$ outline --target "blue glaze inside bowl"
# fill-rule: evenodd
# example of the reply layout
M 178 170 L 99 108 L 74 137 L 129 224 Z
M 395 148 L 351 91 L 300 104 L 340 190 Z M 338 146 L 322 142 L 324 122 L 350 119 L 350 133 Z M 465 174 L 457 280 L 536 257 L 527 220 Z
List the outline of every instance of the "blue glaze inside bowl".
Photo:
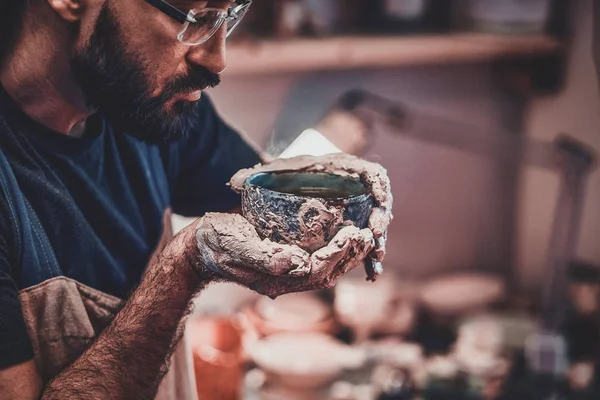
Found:
M 332 174 L 322 173 L 292 172 L 283 172 L 281 173 L 259 173 L 249 177 L 247 183 L 250 185 L 281 193 L 291 194 L 303 197 L 311 197 L 327 199 L 343 199 L 362 195 L 366 193 L 366 189 L 363 183 L 356 179 Z

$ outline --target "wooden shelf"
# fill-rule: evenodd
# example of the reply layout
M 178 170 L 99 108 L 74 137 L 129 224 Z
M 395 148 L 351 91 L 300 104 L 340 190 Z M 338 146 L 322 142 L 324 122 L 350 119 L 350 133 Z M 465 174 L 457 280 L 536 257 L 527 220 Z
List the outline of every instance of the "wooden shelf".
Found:
M 228 64 L 227 75 L 268 74 L 286 72 L 301 72 L 325 70 L 343 70 L 363 68 L 381 68 L 435 64 L 450 64 L 474 62 L 485 62 L 499 59 L 518 58 L 555 54 L 562 50 L 562 43 L 548 36 L 539 35 L 517 36 L 504 36 L 487 34 L 461 33 L 461 34 L 377 37 L 341 37 L 321 39 L 297 39 L 285 41 L 267 40 L 250 43 L 234 44 L 228 49 Z

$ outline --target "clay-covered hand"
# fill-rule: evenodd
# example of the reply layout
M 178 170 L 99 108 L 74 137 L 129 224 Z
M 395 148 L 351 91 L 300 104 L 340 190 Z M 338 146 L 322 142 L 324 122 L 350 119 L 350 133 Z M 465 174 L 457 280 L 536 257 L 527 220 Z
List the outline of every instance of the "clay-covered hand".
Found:
M 249 176 L 257 172 L 278 171 L 295 171 L 324 172 L 355 177 L 360 179 L 370 190 L 375 202 L 369 221 L 369 226 L 376 240 L 376 246 L 370 257 L 371 262 L 366 263 L 368 280 L 374 280 L 383 270 L 381 262 L 385 258 L 387 230 L 393 218 L 392 211 L 392 196 L 390 182 L 385 169 L 380 164 L 369 162 L 348 154 L 338 153 L 318 157 L 308 156 L 302 156 L 286 159 L 276 159 L 267 163 L 239 171 L 232 179 L 230 183 L 231 187 L 238 192 L 242 191 L 244 183 Z
M 195 229 L 199 261 L 197 267 L 200 274 L 214 281 L 229 281 L 243 285 L 259 293 L 273 298 L 286 293 L 299 292 L 332 287 L 340 277 L 359 265 L 374 248 L 373 235 L 369 229 L 361 230 L 353 226 L 344 227 L 328 245 L 310 254 L 296 246 L 275 243 L 267 239 L 261 240 L 253 226 L 242 215 L 230 214 L 209 213 L 195 223 L 191 229 Z

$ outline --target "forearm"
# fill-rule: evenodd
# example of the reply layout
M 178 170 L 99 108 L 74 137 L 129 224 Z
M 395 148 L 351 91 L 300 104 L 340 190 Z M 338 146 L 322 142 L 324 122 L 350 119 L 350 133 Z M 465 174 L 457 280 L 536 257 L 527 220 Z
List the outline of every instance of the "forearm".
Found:
M 173 240 L 174 244 L 169 246 L 148 270 L 137 289 L 112 322 L 98 337 L 95 341 L 73 364 L 54 379 L 47 387 L 41 399 L 150 399 L 154 397 L 159 384 L 167 369 L 168 360 L 182 333 L 183 321 L 188 313 L 190 301 L 198 290 L 208 283 L 198 275 L 193 268 L 196 258 L 180 250 L 185 248 L 185 241 L 193 239 L 179 236 Z

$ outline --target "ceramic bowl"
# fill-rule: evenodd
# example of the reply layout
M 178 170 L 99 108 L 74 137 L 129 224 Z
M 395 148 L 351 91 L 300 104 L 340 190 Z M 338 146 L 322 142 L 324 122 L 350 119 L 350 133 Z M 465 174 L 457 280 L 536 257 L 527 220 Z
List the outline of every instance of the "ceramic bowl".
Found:
M 334 318 L 329 306 L 312 294 L 306 293 L 297 293 L 279 297 L 275 301 L 268 298 L 262 298 L 253 304 L 245 308 L 244 314 L 254 330 L 262 337 L 278 333 L 288 332 L 305 333 L 312 332 L 333 333 L 337 327 Z
M 362 350 L 353 348 L 338 341 L 331 336 L 315 333 L 296 334 L 284 333 L 270 336 L 256 343 L 251 350 L 252 357 L 257 366 L 267 373 L 270 380 L 284 386 L 305 389 L 322 387 L 337 378 L 344 369 L 353 369 L 360 368 L 367 358 Z
M 264 172 L 251 175 L 246 181 L 242 193 L 242 213 L 255 227 L 260 236 L 281 243 L 297 245 L 307 251 L 312 252 L 324 246 L 346 225 L 353 224 L 361 229 L 367 227 L 370 213 L 373 206 L 373 199 L 362 182 L 356 178 L 325 173 L 293 172 Z
M 499 276 L 470 272 L 460 272 L 435 278 L 422 286 L 420 299 L 425 308 L 435 316 L 445 317 L 462 316 L 478 312 L 505 298 L 506 292 L 504 281 Z

